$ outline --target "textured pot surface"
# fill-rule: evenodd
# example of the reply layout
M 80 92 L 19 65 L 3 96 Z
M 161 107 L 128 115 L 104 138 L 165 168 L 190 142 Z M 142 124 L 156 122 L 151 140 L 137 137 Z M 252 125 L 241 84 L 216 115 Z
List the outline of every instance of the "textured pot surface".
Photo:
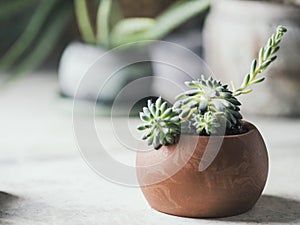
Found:
M 243 103 L 243 111 L 256 114 L 277 115 L 300 115 L 300 100 L 299 96 L 300 88 L 300 66 L 299 62 L 300 54 L 300 7 L 293 6 L 289 5 L 258 1 L 252 1 L 229 0 L 225 1 L 214 1 L 209 15 L 206 21 L 204 33 L 204 42 L 205 58 L 208 64 L 212 69 L 216 76 L 225 82 L 235 81 L 237 85 L 241 84 L 245 75 L 249 72 L 251 61 L 257 57 L 260 47 L 266 44 L 269 37 L 275 30 L 278 25 L 283 25 L 287 27 L 288 31 L 281 44 L 281 48 L 278 54 L 278 58 L 265 73 L 267 81 L 254 87 L 255 91 L 249 95 L 240 97 Z
M 159 211 L 173 215 L 189 217 L 219 217 L 235 215 L 245 212 L 251 209 L 257 201 L 263 190 L 267 179 L 268 171 L 268 157 L 266 148 L 263 140 L 258 130 L 251 124 L 246 123 L 250 129 L 247 133 L 239 135 L 229 136 L 225 136 L 221 142 L 219 150 L 209 166 L 203 171 L 199 169 L 200 163 L 209 150 L 208 144 L 212 141 L 214 143 L 213 137 L 209 141 L 210 137 L 182 135 L 178 144 L 170 146 L 164 146 L 156 151 L 138 153 L 137 158 L 137 174 L 143 192 L 151 207 Z M 178 168 L 179 164 L 181 168 L 174 174 L 174 168 Z M 220 138 L 216 138 L 218 143 Z M 159 181 L 155 182 L 159 177 Z

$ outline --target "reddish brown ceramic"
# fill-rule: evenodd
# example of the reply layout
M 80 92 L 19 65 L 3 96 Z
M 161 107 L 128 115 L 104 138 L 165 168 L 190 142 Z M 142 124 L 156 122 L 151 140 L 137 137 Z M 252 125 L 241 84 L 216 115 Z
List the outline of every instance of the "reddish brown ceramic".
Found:
M 221 142 L 219 150 L 214 159 L 214 153 L 212 153 L 212 162 L 204 171 L 200 171 L 199 166 L 202 158 L 209 142 L 209 137 L 182 135 L 178 144 L 169 146 L 163 146 L 158 150 L 145 153 L 141 152 L 137 154 L 137 175 L 143 192 L 151 207 L 161 212 L 179 216 L 192 217 L 221 217 L 234 215 L 246 212 L 252 208 L 260 196 L 264 188 L 267 179 L 268 171 L 268 157 L 266 148 L 262 137 L 256 127 L 249 123 L 245 123 L 249 128 L 249 132 L 239 135 L 225 136 Z M 184 163 L 182 166 L 178 167 L 180 163 Z

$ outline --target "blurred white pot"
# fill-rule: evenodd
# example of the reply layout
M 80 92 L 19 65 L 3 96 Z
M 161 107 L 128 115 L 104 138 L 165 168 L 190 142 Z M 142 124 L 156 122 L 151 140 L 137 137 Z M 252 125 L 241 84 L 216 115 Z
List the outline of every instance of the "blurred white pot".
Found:
M 232 80 L 239 84 L 241 83 L 245 75 L 250 69 L 250 65 L 253 58 L 257 58 L 258 51 L 266 42 L 268 38 L 275 30 L 278 25 L 283 25 L 287 27 L 289 31 L 282 42 L 277 61 L 266 72 L 267 80 L 263 83 L 254 87 L 254 92 L 246 96 L 243 96 L 239 99 L 243 102 L 242 110 L 250 113 L 272 115 L 300 115 L 300 100 L 299 96 L 300 90 L 300 8 L 284 4 L 278 4 L 260 1 L 252 1 L 228 0 L 226 1 L 214 1 L 209 16 L 206 21 L 204 33 L 204 43 L 205 59 L 216 75 L 223 81 L 227 83 Z
M 142 49 L 125 49 L 109 52 L 103 48 L 85 44 L 78 42 L 70 44 L 65 50 L 61 59 L 59 67 L 59 80 L 61 93 L 69 97 L 77 97 L 81 99 L 96 100 L 102 103 L 111 104 L 124 87 L 131 82 L 138 79 L 152 74 L 151 64 L 148 62 L 144 62 L 133 64 L 131 62 L 139 61 L 139 59 L 147 58 L 147 53 Z M 124 102 L 130 101 L 137 96 L 143 96 L 150 92 L 150 87 L 149 82 L 147 83 L 139 82 L 139 86 L 135 86 L 134 90 L 124 92 L 120 94 L 119 99 Z M 130 65 L 127 68 L 122 68 L 128 64 Z

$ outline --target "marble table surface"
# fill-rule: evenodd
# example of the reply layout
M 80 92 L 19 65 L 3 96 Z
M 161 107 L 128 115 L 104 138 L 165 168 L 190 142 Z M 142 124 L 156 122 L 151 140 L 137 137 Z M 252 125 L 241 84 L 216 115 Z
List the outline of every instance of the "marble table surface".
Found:
M 249 212 L 239 216 L 216 219 L 198 219 L 182 218 L 163 214 L 150 209 L 139 188 L 115 184 L 100 177 L 89 167 L 78 150 L 74 136 L 72 120 L 72 101 L 60 98 L 57 78 L 52 74 L 38 74 L 19 80 L 0 90 L 0 203 L 0 225 L 61 225 L 70 224 L 74 225 L 125 224 L 135 225 L 143 224 L 182 225 L 221 224 L 300 224 L 300 119 L 248 117 L 252 122 L 258 126 L 267 144 L 270 158 L 270 172 L 266 187 L 262 196 L 255 207 Z M 107 132 L 105 138 L 112 138 L 109 128 L 110 118 L 97 117 L 95 121 Z M 127 157 L 127 151 L 118 151 L 119 146 L 112 141 L 111 148 L 115 156 L 132 160 L 133 156 Z M 119 118 L 120 122 L 126 118 Z

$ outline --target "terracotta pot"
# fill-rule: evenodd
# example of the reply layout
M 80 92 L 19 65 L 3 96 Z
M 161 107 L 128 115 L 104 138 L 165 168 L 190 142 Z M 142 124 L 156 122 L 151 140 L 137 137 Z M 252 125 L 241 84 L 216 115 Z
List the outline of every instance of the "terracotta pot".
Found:
M 267 179 L 268 171 L 268 157 L 266 148 L 261 135 L 255 126 L 245 121 L 245 125 L 249 127 L 249 131 L 244 134 L 220 137 L 216 137 L 181 135 L 178 145 L 164 146 L 159 149 L 148 152 L 139 152 L 137 155 L 137 176 L 143 192 L 147 200 L 152 208 L 164 213 L 180 216 L 189 217 L 221 217 L 235 215 L 246 212 L 252 208 L 260 196 L 264 188 Z M 205 155 L 211 157 L 212 161 L 210 165 L 204 170 L 199 167 Z M 213 146 L 218 146 L 217 142 L 221 143 L 214 159 L 213 154 L 206 152 L 208 145 Z

